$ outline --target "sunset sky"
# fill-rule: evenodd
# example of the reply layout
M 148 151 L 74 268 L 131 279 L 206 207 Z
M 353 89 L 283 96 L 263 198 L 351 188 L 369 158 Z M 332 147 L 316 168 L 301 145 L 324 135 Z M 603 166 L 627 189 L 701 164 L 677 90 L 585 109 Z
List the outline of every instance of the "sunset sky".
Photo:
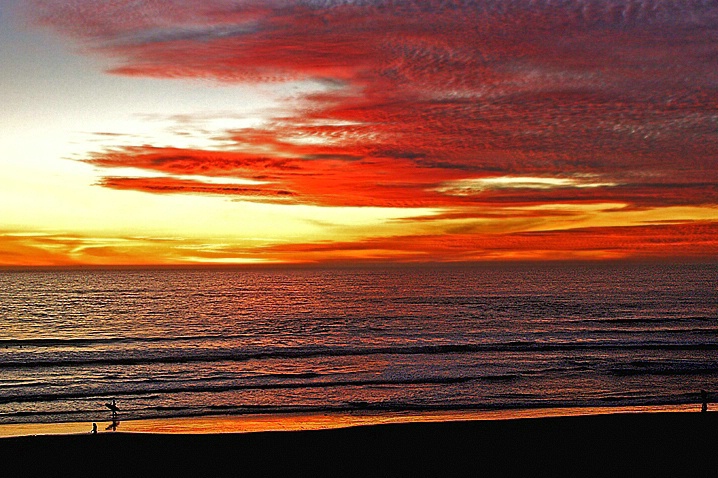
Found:
M 0 0 L 0 92 L 0 266 L 189 264 L 366 261 L 450 261 L 656 258 L 701 259 L 718 257 L 718 1 L 712 0 L 143 0 Z

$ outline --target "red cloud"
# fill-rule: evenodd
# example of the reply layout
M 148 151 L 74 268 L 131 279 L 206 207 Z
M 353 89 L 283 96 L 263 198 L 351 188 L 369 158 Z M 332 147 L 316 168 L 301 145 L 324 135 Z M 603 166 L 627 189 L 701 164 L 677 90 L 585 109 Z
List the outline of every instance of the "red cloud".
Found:
M 433 168 L 447 167 L 504 174 L 613 173 L 617 169 L 646 170 L 672 175 L 676 165 L 714 166 L 718 143 L 712 114 L 716 106 L 716 45 L 709 27 L 718 25 L 718 7 L 699 3 L 604 1 L 534 2 L 462 2 L 416 1 L 330 2 L 250 1 L 236 5 L 214 0 L 190 7 L 174 2 L 74 2 L 37 1 L 41 21 L 79 39 L 92 49 L 115 57 L 123 64 L 112 69 L 114 73 L 163 77 L 207 77 L 227 81 L 258 81 L 312 78 L 335 84 L 334 92 L 308 98 L 298 118 L 287 118 L 284 125 L 308 136 L 334 135 L 343 138 L 335 153 L 370 156 L 394 155 Z M 343 126 L 311 126 L 310 119 Z
M 315 197 L 318 187 L 312 181 L 335 185 L 340 169 L 303 164 L 318 160 L 363 159 L 346 169 L 345 182 L 375 179 L 378 162 L 386 175 L 398 175 L 394 183 L 414 184 L 403 193 L 418 195 L 397 200 L 424 204 L 432 196 L 438 207 L 447 200 L 425 192 L 424 171 L 432 170 L 436 180 L 506 175 L 555 177 L 589 173 L 608 178 L 625 177 L 624 172 L 649 173 L 658 179 L 638 181 L 636 195 L 629 186 L 601 196 L 648 204 L 668 196 L 668 203 L 715 202 L 715 192 L 704 183 L 716 181 L 718 146 L 715 123 L 718 39 L 710 25 L 718 25 L 718 8 L 695 3 L 678 8 L 670 2 L 631 2 L 569 1 L 556 6 L 551 2 L 361 2 L 244 2 L 238 5 L 213 0 L 189 9 L 175 2 L 112 2 L 108 4 L 76 0 L 62 3 L 36 2 L 40 21 L 80 40 L 86 47 L 119 59 L 114 73 L 163 77 L 205 77 L 228 81 L 258 82 L 304 78 L 324 82 L 328 91 L 296 102 L 296 116 L 283 118 L 267 129 L 224 132 L 237 145 L 229 160 L 212 153 L 192 152 L 191 162 L 178 159 L 176 166 L 232 174 L 233 165 L 252 178 L 285 166 L 312 173 L 305 184 L 291 184 L 292 190 L 307 198 Z M 661 184 L 652 196 L 644 187 L 647 183 Z M 572 199 L 582 201 L 587 192 L 576 192 Z M 298 144 L 295 138 L 325 141 Z M 95 164 L 105 166 L 106 159 L 94 158 Z M 129 148 L 121 152 L 132 164 Z
M 422 168 L 410 161 L 393 159 L 349 160 L 318 150 L 314 153 L 319 159 L 253 157 L 244 153 L 216 152 L 167 148 L 135 147 L 96 155 L 89 163 L 106 168 L 130 167 L 173 175 L 159 178 L 133 178 L 111 177 L 105 179 L 102 184 L 117 189 L 135 189 L 150 192 L 181 192 L 237 195 L 249 200 L 291 200 L 297 203 L 342 206 L 369 206 L 410 207 L 466 203 L 466 199 L 449 197 L 432 191 L 443 180 L 455 179 L 458 175 L 452 171 L 437 171 L 430 168 Z M 235 177 L 263 182 L 263 184 L 247 186 L 210 183 L 209 179 Z M 189 176 L 198 175 L 206 176 L 208 181 L 182 179 L 183 175 Z
M 184 193 L 207 194 L 225 194 L 237 196 L 250 200 L 266 202 L 282 202 L 283 199 L 291 197 L 295 194 L 288 190 L 265 188 L 250 187 L 227 184 L 216 184 L 193 180 L 179 179 L 168 177 L 140 178 L 114 177 L 107 177 L 102 180 L 101 185 L 115 189 L 133 190 L 156 193 Z
M 423 166 L 415 161 L 405 158 L 369 156 L 352 155 L 346 149 L 343 156 L 332 148 L 283 145 L 274 157 L 254 156 L 248 153 L 148 147 L 134 147 L 98 153 L 86 162 L 105 168 L 128 167 L 170 175 L 166 177 L 106 177 L 101 184 L 110 188 L 162 193 L 203 193 L 241 196 L 244 200 L 275 201 L 334 206 L 440 207 L 516 207 L 555 203 L 627 203 L 635 207 L 652 207 L 662 205 L 701 205 L 718 203 L 718 187 L 714 183 L 693 178 L 662 182 L 638 182 L 637 178 L 616 176 L 615 183 L 594 187 L 556 186 L 545 189 L 526 187 L 491 188 L 466 192 L 452 191 L 450 185 L 472 173 L 460 169 Z M 222 184 L 222 178 L 239 178 L 261 182 L 253 185 Z M 206 182 L 191 176 L 206 176 Z
M 312 1 L 273 0 L 234 2 L 212 0 L 189 6 L 182 2 L 93 2 L 86 0 L 55 2 L 34 1 L 38 21 L 78 40 L 85 49 L 116 59 L 112 74 L 166 78 L 209 78 L 227 82 L 270 82 L 303 79 L 322 85 L 323 93 L 296 99 L 291 113 L 262 128 L 217 132 L 234 144 L 223 152 L 142 146 L 98 152 L 87 161 L 101 168 L 134 167 L 171 176 L 147 179 L 110 177 L 101 182 L 107 187 L 147 191 L 228 194 L 251 200 L 342 206 L 443 207 L 466 215 L 495 206 L 520 206 L 550 203 L 623 203 L 635 208 L 677 205 L 717 205 L 718 197 L 718 136 L 715 122 L 718 91 L 718 7 L 712 2 L 570 0 L 563 2 L 537 0 L 448 2 L 439 0 L 350 2 L 342 0 Z M 447 183 L 490 177 L 595 178 L 601 187 L 490 188 L 453 195 Z M 204 183 L 182 175 L 241 178 L 264 182 L 250 187 Z M 535 237 L 501 237 L 518 250 L 538 246 Z M 625 250 L 611 242 L 622 236 L 612 231 L 591 239 L 611 250 Z M 664 229 L 624 230 L 630 234 L 647 231 L 662 237 Z M 638 251 L 637 243 L 624 249 Z

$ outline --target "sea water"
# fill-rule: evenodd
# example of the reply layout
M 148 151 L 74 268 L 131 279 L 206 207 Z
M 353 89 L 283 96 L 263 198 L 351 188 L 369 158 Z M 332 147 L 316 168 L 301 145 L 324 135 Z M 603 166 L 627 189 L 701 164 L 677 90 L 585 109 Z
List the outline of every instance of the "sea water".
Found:
M 224 414 L 424 411 L 521 409 L 539 407 L 604 407 L 681 404 L 698 402 L 700 389 L 718 391 L 718 264 L 554 263 L 343 268 L 0 271 L 0 424 L 106 420 L 105 402 L 116 400 L 124 419 Z

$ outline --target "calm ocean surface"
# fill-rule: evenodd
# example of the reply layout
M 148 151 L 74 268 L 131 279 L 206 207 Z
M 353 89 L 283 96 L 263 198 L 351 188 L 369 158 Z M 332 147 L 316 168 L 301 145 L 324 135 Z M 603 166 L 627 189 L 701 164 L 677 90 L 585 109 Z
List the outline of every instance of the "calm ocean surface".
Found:
M 608 264 L 516 264 L 467 267 L 261 270 L 189 270 L 0 272 L 0 423 L 107 420 L 106 401 L 117 400 L 123 419 L 216 414 L 371 411 L 402 411 L 679 404 L 697 402 L 700 388 L 718 392 L 718 265 Z

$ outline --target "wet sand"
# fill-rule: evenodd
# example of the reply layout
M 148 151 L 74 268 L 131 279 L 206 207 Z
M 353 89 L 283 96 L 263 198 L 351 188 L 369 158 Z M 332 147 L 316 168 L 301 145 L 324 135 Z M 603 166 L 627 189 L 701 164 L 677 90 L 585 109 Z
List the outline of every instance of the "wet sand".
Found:
M 114 433 L 32 436 L 0 438 L 0 469 L 4 476 L 222 476 L 435 476 L 439 477 L 468 476 L 718 476 L 718 413 L 673 412 L 669 413 L 621 413 L 601 415 L 516 419 L 385 424 L 318 430 L 205 434 Z

